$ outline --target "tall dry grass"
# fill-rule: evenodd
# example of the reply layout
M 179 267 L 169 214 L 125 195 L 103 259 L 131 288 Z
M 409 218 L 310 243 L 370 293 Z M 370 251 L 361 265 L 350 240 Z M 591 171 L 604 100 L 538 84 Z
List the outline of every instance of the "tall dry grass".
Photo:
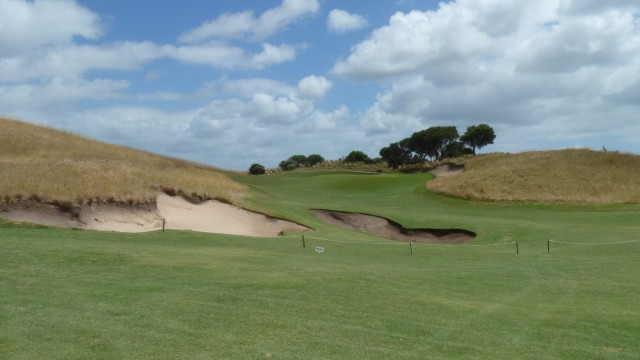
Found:
M 427 185 L 430 190 L 462 198 L 497 201 L 581 202 L 594 203 L 640 203 L 640 156 L 616 152 L 608 152 L 585 150 L 569 149 L 565 150 L 530 152 L 518 154 L 491 154 L 474 157 L 466 161 L 464 173 L 456 176 L 436 179 Z
M 68 204 L 72 205 L 93 202 L 122 203 L 144 203 L 153 202 L 160 191 L 182 194 L 201 199 L 216 199 L 233 203 L 241 202 L 246 192 L 246 187 L 233 181 L 219 169 L 91 140 L 71 134 L 23 122 L 0 118 L 0 201 L 8 202 L 29 199 L 50 203 Z

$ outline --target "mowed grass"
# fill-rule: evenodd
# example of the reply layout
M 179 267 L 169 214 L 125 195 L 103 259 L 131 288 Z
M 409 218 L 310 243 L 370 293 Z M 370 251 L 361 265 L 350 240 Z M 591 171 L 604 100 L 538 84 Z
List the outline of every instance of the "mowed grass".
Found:
M 323 173 L 288 173 L 262 177 L 233 176 L 253 188 L 252 206 L 281 214 L 314 227 L 317 231 L 307 232 L 305 249 L 298 234 L 270 239 L 170 231 L 134 235 L 0 225 L 0 358 L 24 359 L 43 358 L 359 359 L 635 359 L 640 352 L 640 285 L 638 281 L 640 242 L 612 245 L 604 243 L 640 239 L 639 208 L 634 205 L 547 205 L 520 203 L 483 203 L 452 199 L 429 192 L 425 185 L 430 175 Z M 459 227 L 478 232 L 478 238 L 468 246 L 414 246 L 412 256 L 407 245 L 321 224 L 307 209 L 324 208 L 386 215 L 408 227 Z M 551 254 L 546 247 L 547 238 L 586 245 L 552 244 Z M 514 240 L 519 242 L 520 255 L 515 254 Z M 324 247 L 324 254 L 315 253 L 316 246 Z
M 23 200 L 32 200 L 68 206 L 94 202 L 103 203 L 128 203 L 133 204 L 154 202 L 159 192 L 181 193 L 203 199 L 218 199 L 229 202 L 240 203 L 247 190 L 241 185 L 230 180 L 227 174 L 215 168 L 91 140 L 71 134 L 23 122 L 0 118 L 0 201 L 11 202 Z

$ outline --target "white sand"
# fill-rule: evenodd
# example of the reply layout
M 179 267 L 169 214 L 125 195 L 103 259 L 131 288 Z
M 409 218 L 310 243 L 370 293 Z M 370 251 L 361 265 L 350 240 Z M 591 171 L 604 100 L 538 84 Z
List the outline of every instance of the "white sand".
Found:
M 461 173 L 465 170 L 463 166 L 461 166 L 441 165 L 430 171 L 428 172 L 432 174 L 433 174 L 437 177 L 446 177 L 456 175 Z
M 166 229 L 186 230 L 252 236 L 277 236 L 281 231 L 294 230 L 306 230 L 306 227 L 287 221 L 272 218 L 217 201 L 207 201 L 201 204 L 193 204 L 180 197 L 172 197 L 161 193 L 157 200 L 158 214 L 166 220 Z
M 306 230 L 306 227 L 290 222 L 269 217 L 216 201 L 207 201 L 201 204 L 193 204 L 180 197 L 174 197 L 163 194 L 158 196 L 156 206 L 150 205 L 146 207 L 132 207 L 117 205 L 95 205 L 82 207 L 76 216 L 50 205 L 30 202 L 17 205 L 3 206 L 0 210 L 0 216 L 9 220 L 61 227 L 67 227 L 103 231 L 130 232 L 142 232 L 162 229 L 164 219 L 166 229 L 188 230 L 204 232 L 263 237 L 277 236 L 280 232 L 290 230 Z

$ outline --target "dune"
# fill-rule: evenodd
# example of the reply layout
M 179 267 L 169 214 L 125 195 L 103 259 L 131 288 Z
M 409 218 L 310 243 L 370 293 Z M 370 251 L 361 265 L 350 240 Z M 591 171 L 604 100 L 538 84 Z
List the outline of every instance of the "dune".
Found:
M 298 224 L 242 209 L 238 207 L 217 201 L 208 201 L 198 204 L 191 203 L 181 197 L 159 194 L 155 203 L 144 206 L 136 206 L 101 204 L 94 204 L 72 209 L 65 209 L 52 205 L 29 201 L 0 205 L 0 217 L 12 221 L 34 223 L 48 226 L 103 231 L 128 232 L 142 232 L 160 230 L 164 227 L 170 229 L 260 237 L 274 237 L 284 231 L 297 230 L 306 230 L 307 228 Z

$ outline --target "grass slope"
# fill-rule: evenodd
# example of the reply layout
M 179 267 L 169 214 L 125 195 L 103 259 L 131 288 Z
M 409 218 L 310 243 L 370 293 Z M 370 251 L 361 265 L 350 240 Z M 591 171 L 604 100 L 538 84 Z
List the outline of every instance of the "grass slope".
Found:
M 214 198 L 234 202 L 240 200 L 246 191 L 244 187 L 232 181 L 219 169 L 122 147 L 90 140 L 74 135 L 43 127 L 0 117 L 0 201 L 12 201 L 30 199 L 53 203 L 81 204 L 88 202 L 144 203 L 155 201 L 156 193 L 162 189 L 172 192 L 181 192 L 187 195 L 210 199 Z
M 517 154 L 492 154 L 474 157 L 467 160 L 464 173 L 454 177 L 438 179 L 428 184 L 431 190 L 467 199 L 502 201 L 585 202 L 594 203 L 640 203 L 640 156 L 615 152 L 599 152 L 588 150 L 560 150 L 532 152 Z
M 314 226 L 318 230 L 307 234 L 307 248 L 303 248 L 298 235 L 270 240 L 174 231 L 129 235 L 0 225 L 0 358 L 88 358 L 361 359 L 517 359 L 635 359 L 640 351 L 640 311 L 640 285 L 637 280 L 640 242 L 612 245 L 596 245 L 639 238 L 638 207 L 633 205 L 553 205 L 518 203 L 482 203 L 448 198 L 428 191 L 424 185 L 430 175 L 371 174 L 333 173 L 287 173 L 262 177 L 233 176 L 253 188 L 252 204 Z M 416 246 L 411 256 L 407 245 L 321 224 L 307 209 L 314 207 L 373 213 L 390 217 L 406 226 L 469 228 L 480 235 L 472 246 Z M 552 253 L 546 253 L 546 238 L 592 245 L 552 244 Z M 512 242 L 518 240 L 521 253 L 516 256 Z M 326 248 L 322 255 L 314 251 L 315 245 Z

